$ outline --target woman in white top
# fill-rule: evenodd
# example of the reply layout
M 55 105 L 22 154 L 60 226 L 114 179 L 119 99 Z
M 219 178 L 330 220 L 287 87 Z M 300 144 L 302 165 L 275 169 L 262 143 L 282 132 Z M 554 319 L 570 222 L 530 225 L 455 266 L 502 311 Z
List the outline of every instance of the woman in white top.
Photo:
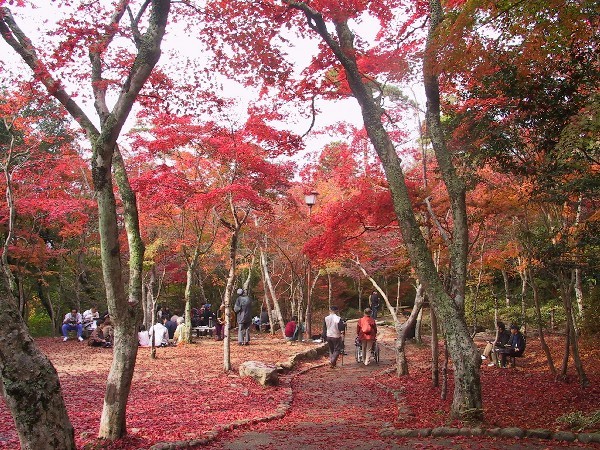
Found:
M 140 325 L 140 330 L 138 333 L 138 342 L 140 347 L 150 347 L 151 345 L 149 333 L 146 329 L 144 325 Z

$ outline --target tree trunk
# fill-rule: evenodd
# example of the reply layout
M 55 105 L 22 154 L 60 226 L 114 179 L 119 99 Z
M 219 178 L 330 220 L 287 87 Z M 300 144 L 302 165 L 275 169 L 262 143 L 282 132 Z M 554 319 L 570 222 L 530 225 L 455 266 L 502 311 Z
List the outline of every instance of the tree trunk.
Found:
M 14 140 L 14 136 L 9 146 L 6 160 L 3 166 L 6 184 L 6 197 L 8 209 L 8 228 L 0 261 L 4 282 L 4 292 L 0 294 L 0 308 L 3 316 L 0 322 L 0 374 L 2 381 L 2 393 L 13 418 L 19 438 L 21 448 L 25 450 L 75 449 L 74 431 L 67 414 L 66 406 L 64 402 L 57 372 L 49 360 L 39 349 L 31 337 L 15 300 L 16 288 L 15 279 L 8 263 L 8 257 L 14 234 L 14 224 L 16 215 L 10 170 Z
M 469 334 L 464 318 L 464 300 L 466 277 L 466 259 L 468 247 L 468 233 L 466 215 L 465 186 L 456 173 L 450 152 L 446 148 L 440 119 L 439 90 L 436 68 L 438 64 L 437 55 L 432 51 L 434 37 L 443 16 L 440 0 L 430 0 L 430 29 L 423 67 L 428 106 L 427 115 L 428 128 L 438 164 L 448 191 L 453 213 L 453 240 L 450 248 L 451 266 L 451 296 L 446 292 L 433 263 L 432 257 L 415 216 L 400 160 L 393 143 L 382 121 L 383 111 L 374 95 L 372 81 L 367 83 L 357 64 L 354 37 L 346 21 L 334 21 L 337 38 L 331 35 L 321 14 L 303 2 L 283 0 L 285 4 L 303 12 L 311 28 L 319 34 L 344 68 L 348 84 L 360 106 L 367 134 L 381 161 L 390 189 L 395 211 L 409 256 L 418 278 L 423 284 L 428 298 L 439 317 L 444 317 L 444 335 L 454 364 L 455 386 L 451 415 L 457 417 L 468 414 L 470 419 L 482 418 L 481 387 L 479 370 L 481 361 L 479 353 Z
M 585 318 L 585 306 L 583 292 L 582 272 L 580 268 L 575 268 L 575 287 L 574 285 L 576 299 L 578 308 L 578 312 L 580 323 L 583 323 Z
M 397 284 L 396 301 L 395 312 L 397 316 L 400 306 L 400 297 L 401 279 L 399 275 L 397 278 Z
M 396 347 L 397 375 L 401 376 L 409 374 L 408 364 L 404 350 L 405 344 L 408 334 L 415 323 L 418 315 L 421 312 L 424 301 L 424 290 L 422 284 L 418 283 L 415 295 L 415 299 L 413 308 L 409 317 L 404 323 L 398 332 Z
M 186 343 L 191 343 L 191 332 L 192 325 L 191 320 L 192 312 L 191 314 L 192 308 L 191 304 L 192 302 L 192 289 L 194 273 L 195 269 L 195 265 L 187 265 L 186 274 L 186 284 L 184 294 L 185 303 L 184 310 L 184 318 L 186 327 L 190 332 L 185 334 L 184 338 Z
M 99 213 L 99 229 L 101 245 L 101 256 L 108 309 L 114 329 L 114 340 L 113 359 L 108 376 L 105 395 L 98 436 L 110 440 L 118 439 L 126 435 L 126 408 L 138 349 L 137 330 L 141 292 L 141 277 L 138 301 L 131 302 L 124 288 L 124 281 L 122 277 L 121 254 L 117 221 L 116 204 L 110 175 L 110 171 L 102 171 L 99 166 L 93 169 Z M 131 263 L 136 258 L 133 248 L 129 258 Z M 132 278 L 129 285 L 136 282 L 138 278 Z
M 312 300 L 314 288 L 315 287 L 319 277 L 319 271 L 318 271 L 311 284 L 310 280 L 311 268 L 311 264 L 309 260 L 308 265 L 307 301 L 305 314 L 306 326 L 306 337 L 309 341 L 312 336 L 312 311 L 313 305 Z
M 565 309 L 567 330 L 566 331 L 569 337 L 573 359 L 580 383 L 583 388 L 589 386 L 589 380 L 583 367 L 579 352 L 577 335 L 573 321 L 572 299 L 571 295 L 572 289 L 571 281 L 562 269 L 559 273 L 559 280 L 561 287 L 561 295 L 563 299 L 563 304 Z M 574 276 L 572 276 L 573 280 L 574 283 Z
M 111 42 L 119 28 L 118 24 L 126 9 L 126 1 L 118 4 L 112 17 L 111 26 L 97 36 L 103 45 L 91 45 L 89 51 L 91 63 L 91 82 L 94 92 L 94 105 L 99 116 L 101 127 L 100 131 L 57 80 L 48 72 L 40 79 L 50 94 L 60 102 L 85 131 L 92 146 L 92 173 L 94 189 L 98 204 L 102 267 L 108 308 L 114 327 L 114 345 L 113 360 L 108 378 L 98 437 L 114 440 L 126 435 L 126 408 L 138 345 L 137 334 L 142 286 L 142 267 L 144 248 L 140 237 L 135 197 L 128 184 L 124 167 L 117 145 L 117 140 L 139 93 L 153 70 L 160 57 L 160 44 L 164 35 L 170 8 L 171 0 L 152 0 L 148 26 L 144 34 L 140 36 L 138 50 L 134 63 L 130 66 L 127 79 L 111 112 L 106 103 L 106 81 L 102 76 L 102 52 Z M 3 9 L 0 24 L 2 37 L 11 45 L 34 72 L 39 73 L 46 69 L 31 45 L 23 45 L 22 32 L 15 23 L 7 9 Z M 113 161 L 117 181 L 123 203 L 125 224 L 129 246 L 129 293 L 125 292 L 122 268 L 116 208 L 112 178 Z
M 446 400 L 447 396 L 448 386 L 448 370 L 449 354 L 447 346 L 444 346 L 444 357 L 442 369 L 442 384 L 441 389 L 440 396 L 442 400 Z
M 28 330 L 13 301 L 3 296 L 0 300 L 0 306 L 3 312 L 3 319 L 0 323 L 0 369 L 3 395 L 13 418 L 19 438 L 21 450 L 34 450 L 75 449 L 74 430 L 68 417 L 61 390 L 58 374 L 48 359 L 39 349 L 29 334 Z
M 565 341 L 564 346 L 564 350 L 562 362 L 560 371 L 557 379 L 561 380 L 565 380 L 567 376 L 568 363 L 569 359 L 570 351 L 570 334 L 568 325 L 566 325 Z
M 285 326 L 278 299 L 269 273 L 267 264 L 266 257 L 262 249 L 261 248 L 260 253 L 261 266 L 263 270 L 265 282 L 272 299 L 274 307 L 283 337 L 285 337 Z M 273 325 L 271 323 L 272 333 L 274 335 Z
M 509 307 L 511 306 L 511 302 L 510 287 L 508 274 L 506 270 L 502 269 L 501 271 L 503 278 L 504 285 L 505 295 L 506 306 Z
M 439 347 L 438 330 L 437 317 L 435 311 L 430 307 L 431 334 L 431 341 L 432 363 L 431 367 L 432 383 L 432 387 L 439 387 Z
M 326 269 L 328 285 L 328 308 L 331 308 L 332 302 L 332 281 L 330 272 Z
M 231 369 L 230 344 L 230 333 L 231 325 L 230 321 L 231 309 L 231 297 L 233 289 L 236 269 L 236 262 L 238 239 L 239 228 L 236 227 L 232 232 L 230 240 L 230 249 L 229 251 L 230 267 L 227 279 L 224 299 L 225 309 L 225 324 L 223 346 L 223 368 L 225 372 L 229 372 Z
M 415 327 L 415 342 L 420 343 L 418 344 L 422 343 L 422 320 L 424 308 L 422 307 L 419 311 L 418 315 L 417 316 Z
M 526 311 L 526 298 L 527 276 L 527 272 L 524 270 L 520 270 L 519 273 L 521 280 L 521 323 L 523 327 L 523 332 L 526 336 L 527 334 Z
M 358 304 L 358 309 L 359 313 L 362 313 L 362 291 L 363 293 L 362 285 L 362 281 L 360 275 L 357 278 L 357 284 Z
M 541 347 L 545 354 L 549 369 L 554 378 L 556 376 L 556 369 L 554 365 L 552 356 L 549 348 L 546 342 L 544 333 L 538 293 L 537 286 L 532 274 L 529 271 L 529 281 L 531 285 L 536 316 L 536 319 Z
M 394 321 L 394 325 L 396 329 L 400 329 L 401 324 L 397 313 L 391 305 L 387 296 L 383 289 L 379 285 L 374 278 L 370 276 L 366 270 L 356 257 L 353 261 L 361 271 L 365 277 L 369 280 L 374 288 L 378 291 L 385 303 L 389 311 L 391 316 Z

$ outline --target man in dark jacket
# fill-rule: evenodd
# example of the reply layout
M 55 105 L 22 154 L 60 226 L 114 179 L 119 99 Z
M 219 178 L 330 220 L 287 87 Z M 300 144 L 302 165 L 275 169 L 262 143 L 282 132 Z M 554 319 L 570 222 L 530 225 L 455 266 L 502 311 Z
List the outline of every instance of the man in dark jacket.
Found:
M 369 304 L 371 311 L 372 311 L 371 316 L 373 319 L 377 319 L 377 314 L 380 307 L 380 301 L 381 299 L 379 294 L 377 291 L 373 291 L 369 299 Z
M 250 339 L 250 328 L 252 321 L 252 301 L 245 290 L 239 288 L 237 291 L 238 296 L 234 306 L 234 311 L 237 315 L 238 329 L 238 345 L 249 345 Z
M 511 325 L 510 328 L 511 336 L 508 343 L 504 349 L 500 349 L 499 353 L 501 356 L 501 366 L 506 369 L 506 361 L 508 356 L 521 356 L 525 349 L 525 340 L 517 325 Z
M 173 339 L 177 326 L 177 322 L 170 319 L 168 319 L 164 324 L 168 331 L 169 339 Z

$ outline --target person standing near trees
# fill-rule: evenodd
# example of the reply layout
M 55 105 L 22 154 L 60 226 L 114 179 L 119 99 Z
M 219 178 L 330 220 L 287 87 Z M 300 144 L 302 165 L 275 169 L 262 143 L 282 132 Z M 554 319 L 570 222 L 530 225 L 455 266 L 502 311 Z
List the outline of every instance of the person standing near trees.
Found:
M 381 299 L 379 294 L 377 291 L 373 291 L 369 299 L 370 308 L 372 312 L 372 317 L 373 319 L 377 319 L 377 313 L 380 306 L 380 301 Z
M 338 314 L 338 307 L 334 305 L 330 306 L 330 314 L 325 317 L 323 327 L 323 338 L 328 342 L 330 357 L 330 368 L 335 368 L 336 366 L 338 357 L 343 350 L 343 340 L 345 328 L 345 323 Z
M 234 307 L 234 311 L 237 315 L 238 331 L 238 345 L 249 345 L 250 339 L 250 329 L 252 321 L 252 301 L 245 290 L 241 289 L 236 290 L 238 295 Z
M 371 351 L 375 342 L 377 333 L 377 327 L 375 321 L 371 316 L 372 311 L 368 308 L 365 308 L 363 317 L 357 321 L 357 336 L 361 343 L 362 355 L 362 360 L 365 366 L 369 365 L 370 361 Z
M 225 315 L 225 305 L 221 304 L 216 314 L 215 335 L 215 340 L 223 340 L 224 338 Z

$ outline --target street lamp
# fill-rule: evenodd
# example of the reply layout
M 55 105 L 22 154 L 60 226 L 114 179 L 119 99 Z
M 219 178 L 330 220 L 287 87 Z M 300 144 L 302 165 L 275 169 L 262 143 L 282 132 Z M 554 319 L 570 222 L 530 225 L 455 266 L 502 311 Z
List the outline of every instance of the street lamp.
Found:
M 312 320 L 311 319 L 312 314 L 311 293 L 310 279 L 311 271 L 311 264 L 310 259 L 307 258 L 307 294 L 306 315 L 305 320 L 306 324 L 305 331 L 307 335 L 307 340 L 310 339 L 311 335 Z M 310 216 L 312 208 L 316 203 L 318 192 L 313 190 L 309 193 L 305 195 L 305 202 L 309 209 L 309 216 Z
M 309 215 L 310 215 L 312 207 L 313 206 L 315 205 L 318 194 L 319 195 L 317 191 L 313 191 L 305 195 L 305 202 L 306 204 L 309 208 Z

